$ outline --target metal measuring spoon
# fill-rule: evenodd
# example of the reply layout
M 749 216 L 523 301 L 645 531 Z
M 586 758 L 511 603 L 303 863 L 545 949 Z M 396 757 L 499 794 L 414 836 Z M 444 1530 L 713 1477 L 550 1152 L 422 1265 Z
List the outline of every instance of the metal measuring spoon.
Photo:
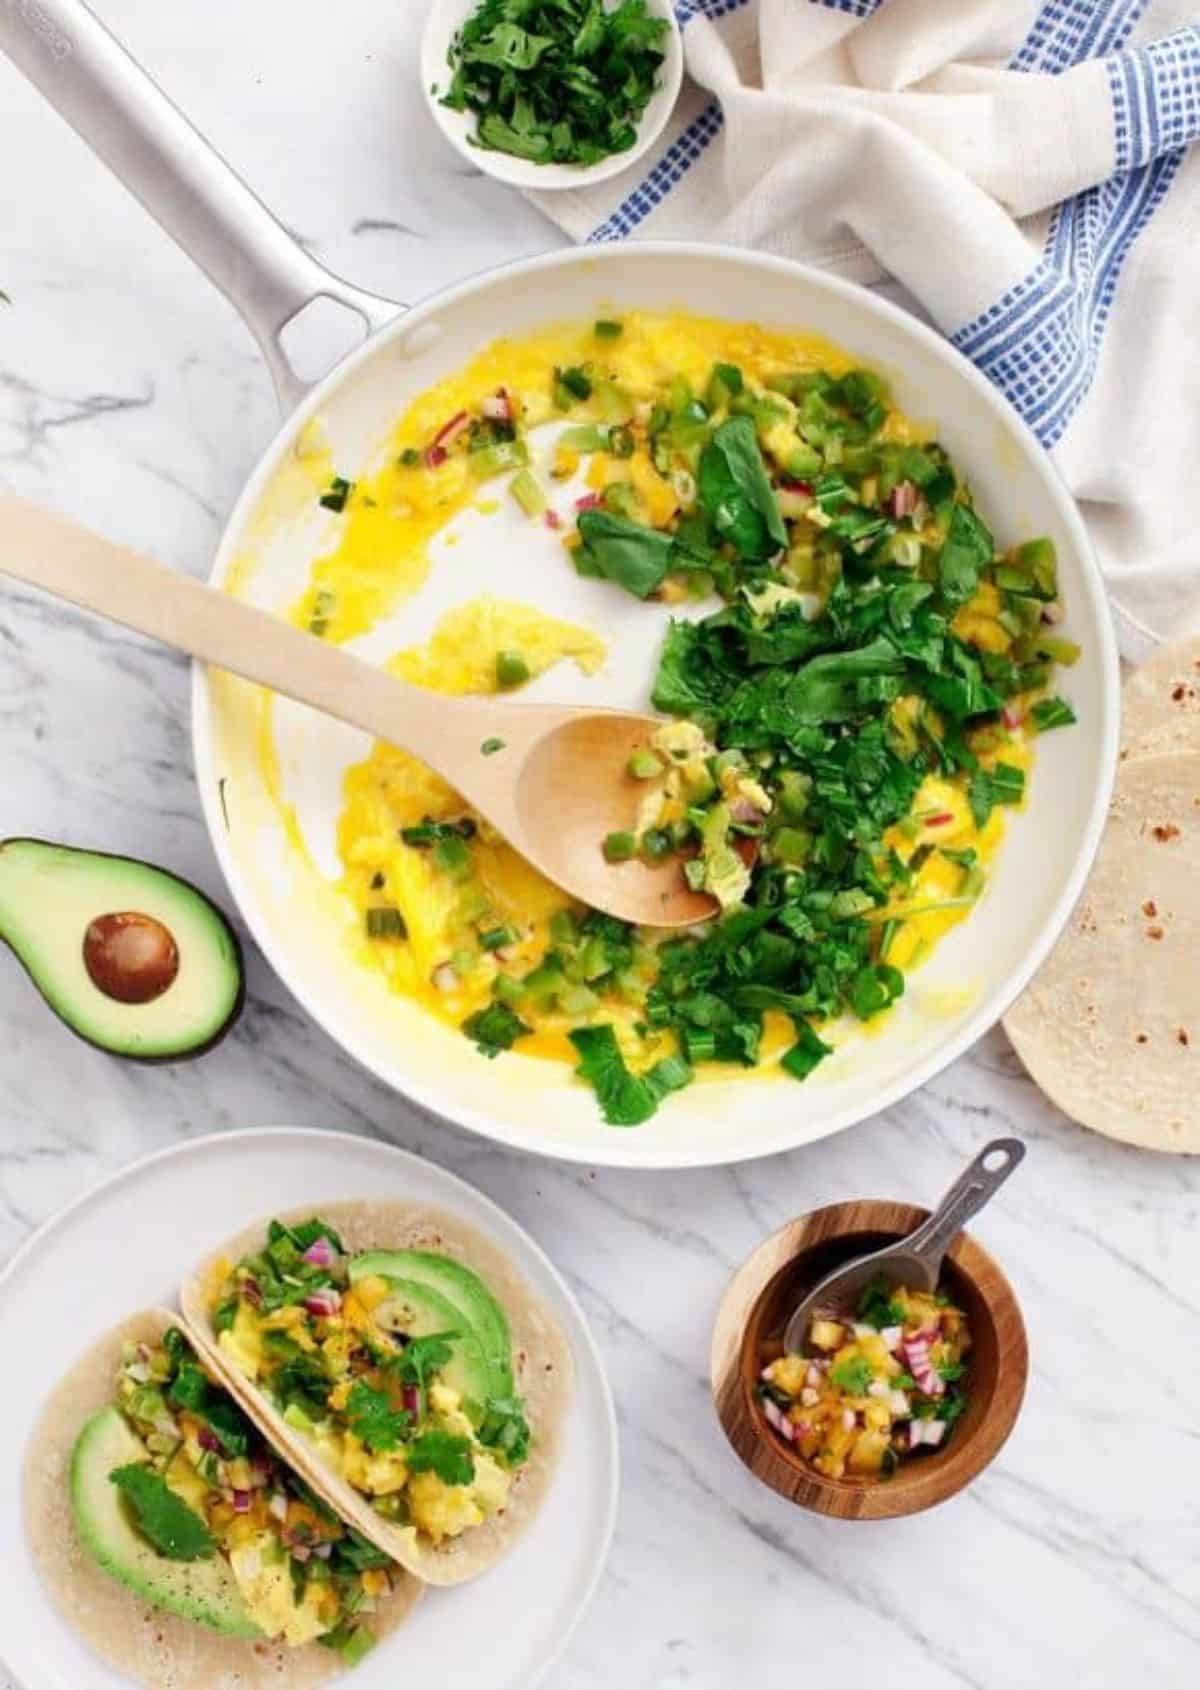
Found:
M 845 1323 L 851 1322 L 860 1293 L 878 1274 L 895 1283 L 930 1293 L 936 1290 L 945 1253 L 966 1223 L 984 1207 L 1025 1156 L 1025 1144 L 1017 1138 L 1000 1138 L 987 1144 L 948 1190 L 938 1208 L 906 1238 L 841 1265 L 819 1282 L 798 1305 L 787 1323 L 783 1339 L 785 1354 L 802 1354 L 811 1319 L 816 1315 Z

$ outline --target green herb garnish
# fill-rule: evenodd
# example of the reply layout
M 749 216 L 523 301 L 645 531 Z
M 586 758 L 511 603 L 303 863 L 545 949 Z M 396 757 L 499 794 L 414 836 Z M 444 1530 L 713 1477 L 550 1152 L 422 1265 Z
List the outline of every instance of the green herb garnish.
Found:
M 134 1463 L 116 1469 L 109 1474 L 110 1481 L 117 1486 L 140 1532 L 160 1554 L 171 1560 L 190 1561 L 211 1557 L 217 1547 L 204 1520 L 178 1497 L 168 1486 L 164 1478 L 147 1465 Z
M 452 41 L 448 57 L 453 76 L 442 103 L 454 110 L 476 114 L 475 145 L 541 164 L 591 165 L 634 146 L 639 122 L 656 87 L 664 55 L 665 20 L 651 15 L 645 0 L 622 0 L 610 10 L 603 0 L 483 0 Z

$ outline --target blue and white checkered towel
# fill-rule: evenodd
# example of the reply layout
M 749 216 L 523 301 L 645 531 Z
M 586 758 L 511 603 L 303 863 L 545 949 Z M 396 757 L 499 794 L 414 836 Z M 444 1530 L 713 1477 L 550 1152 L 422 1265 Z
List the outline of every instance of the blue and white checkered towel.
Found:
M 1200 476 L 1200 153 L 1187 151 L 1200 123 L 1200 0 L 677 0 L 690 78 L 668 133 L 650 155 L 623 176 L 583 193 L 536 195 L 543 209 L 579 241 L 699 237 L 770 249 L 866 281 L 890 274 L 902 282 L 949 337 L 1004 391 L 1047 446 L 1084 511 L 1108 576 L 1124 649 L 1135 656 L 1164 636 L 1200 630 L 1200 519 L 1192 504 Z

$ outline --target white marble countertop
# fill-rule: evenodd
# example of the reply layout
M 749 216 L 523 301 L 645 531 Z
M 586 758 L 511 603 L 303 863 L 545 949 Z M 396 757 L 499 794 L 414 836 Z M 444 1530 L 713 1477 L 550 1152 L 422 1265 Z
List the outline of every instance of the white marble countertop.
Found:
M 1200 1164 L 1136 1153 L 1083 1133 L 1042 1101 L 998 1031 L 907 1103 L 845 1135 L 792 1155 L 733 1170 L 642 1176 L 536 1163 L 432 1124 L 372 1081 L 311 1024 L 250 950 L 250 1007 L 235 1034 L 203 1063 L 146 1070 L 112 1061 L 63 1033 L 11 961 L 0 960 L 0 1252 L 57 1208 L 138 1155 L 190 1136 L 247 1123 L 292 1122 L 381 1134 L 464 1173 L 524 1221 L 570 1277 L 597 1329 L 620 1405 L 625 1472 L 618 1538 L 603 1588 L 548 1690 L 822 1682 L 855 1690 L 1038 1690 L 1072 1680 L 1096 1689 L 1179 1690 L 1200 1680 Z M 1029 1324 L 1034 1367 L 1024 1415 L 1000 1459 L 971 1491 L 923 1519 L 868 1527 L 824 1522 L 794 1510 L 749 1479 L 727 1450 L 711 1411 L 705 1374 L 710 1323 L 726 1277 L 767 1231 L 811 1205 L 860 1194 L 931 1200 L 988 1134 L 1017 1130 L 1032 1147 L 1026 1166 L 977 1230 L 1013 1275 Z M 233 312 L 34 93 L 0 63 L 0 285 L 13 304 L 0 312 L 0 486 L 42 500 L 194 573 L 205 570 L 226 513 L 276 418 L 266 370 Z M 415 50 L 425 4 L 302 0 L 103 0 L 102 15 L 288 224 L 335 270 L 381 293 L 413 299 L 483 266 L 555 244 L 556 232 L 516 195 L 472 173 L 431 128 L 418 92 Z M 3 832 L 42 835 L 157 858 L 224 898 L 192 785 L 183 662 L 20 591 L 0 590 L 0 744 L 3 748 Z

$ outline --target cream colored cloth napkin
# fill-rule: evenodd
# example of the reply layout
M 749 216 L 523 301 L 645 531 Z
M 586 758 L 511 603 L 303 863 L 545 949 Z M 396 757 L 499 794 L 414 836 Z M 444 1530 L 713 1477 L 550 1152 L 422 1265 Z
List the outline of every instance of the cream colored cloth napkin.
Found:
M 701 238 L 769 249 L 867 282 L 889 274 L 904 284 L 948 337 L 1005 393 L 1046 445 L 1084 512 L 1108 580 L 1124 650 L 1135 657 L 1160 638 L 1200 629 L 1200 540 L 1196 510 L 1200 456 L 1200 363 L 1192 346 L 1200 324 L 1200 154 L 1186 149 L 1200 133 L 1200 0 L 678 0 L 689 78 L 668 133 L 639 165 L 593 190 L 532 196 L 577 241 Z

